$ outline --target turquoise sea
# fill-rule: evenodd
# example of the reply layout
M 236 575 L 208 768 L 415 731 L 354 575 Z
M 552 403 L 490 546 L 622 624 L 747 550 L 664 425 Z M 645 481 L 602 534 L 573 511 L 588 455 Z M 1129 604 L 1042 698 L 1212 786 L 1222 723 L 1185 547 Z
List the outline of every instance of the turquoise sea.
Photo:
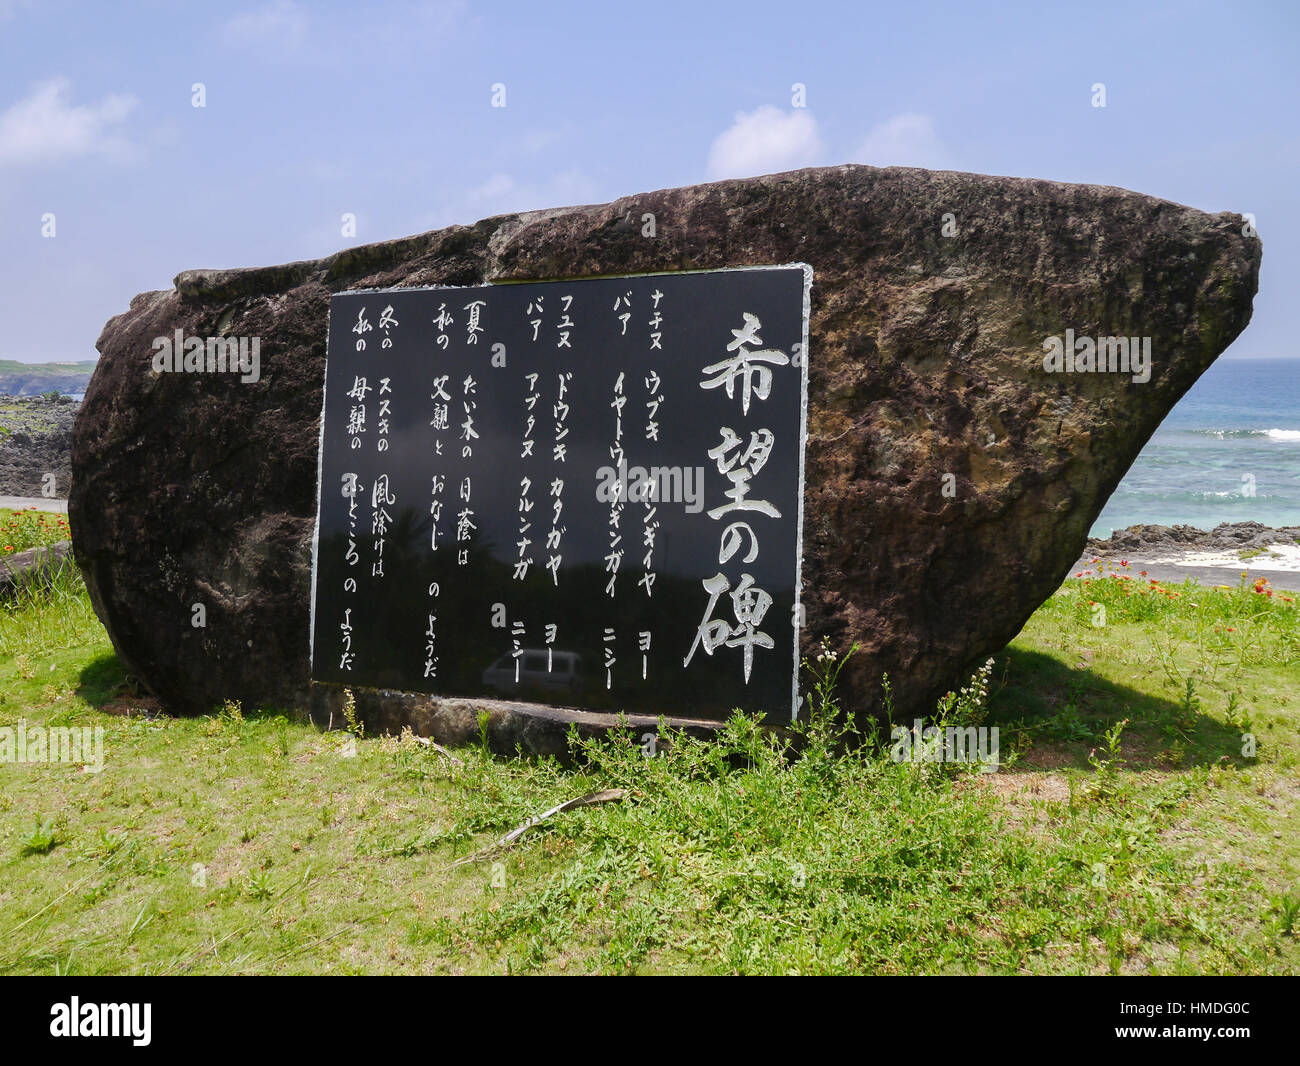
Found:
M 1209 529 L 1221 522 L 1257 521 L 1269 526 L 1300 525 L 1300 359 L 1220 359 L 1207 371 L 1165 419 L 1107 503 L 1091 531 L 1093 536 L 1106 537 L 1114 530 L 1140 523 L 1187 524 Z

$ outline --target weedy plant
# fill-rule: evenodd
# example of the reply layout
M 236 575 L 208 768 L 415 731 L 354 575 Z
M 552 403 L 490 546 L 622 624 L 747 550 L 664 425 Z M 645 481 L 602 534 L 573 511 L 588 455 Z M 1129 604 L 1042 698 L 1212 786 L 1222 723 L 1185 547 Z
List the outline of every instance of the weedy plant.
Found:
M 270 872 L 263 867 L 250 872 L 248 876 L 244 891 L 248 898 L 254 900 L 266 900 L 271 898 L 273 894 L 273 887 Z
M 356 738 L 361 739 L 364 735 L 364 723 L 359 720 L 356 710 L 355 698 L 350 688 L 344 688 L 344 697 L 343 714 L 346 725 L 346 731 Z
M 838 677 L 849 660 L 861 647 L 856 642 L 841 656 L 832 652 L 828 638 L 823 637 L 816 655 L 812 659 L 804 658 L 800 662 L 812 681 L 808 696 L 808 712 L 806 720 L 795 723 L 794 732 L 802 737 L 808 745 L 821 749 L 837 744 L 850 744 L 856 741 L 878 746 L 878 725 L 873 721 L 866 726 L 866 735 L 853 715 L 844 713 L 836 696 Z
M 30 834 L 22 841 L 21 854 L 25 856 L 49 854 L 58 842 L 58 838 L 56 830 L 56 819 L 50 818 L 42 819 L 38 817 Z
M 1122 758 L 1122 733 L 1129 722 L 1125 719 L 1114 724 L 1105 732 L 1103 738 L 1104 754 L 1099 756 L 1095 747 L 1088 756 L 1089 763 L 1095 771 L 1094 786 L 1096 795 L 1103 800 L 1111 799 L 1119 793 L 1118 776 L 1119 767 L 1126 761 Z
M 238 744 L 243 738 L 245 722 L 240 701 L 227 699 L 213 716 L 209 720 L 207 731 L 209 736 L 226 738 L 229 744 Z
M 1297 924 L 1300 920 L 1300 891 L 1285 893 L 1275 896 L 1271 902 L 1271 909 L 1273 916 L 1276 935 L 1281 936 L 1295 936 L 1297 932 Z

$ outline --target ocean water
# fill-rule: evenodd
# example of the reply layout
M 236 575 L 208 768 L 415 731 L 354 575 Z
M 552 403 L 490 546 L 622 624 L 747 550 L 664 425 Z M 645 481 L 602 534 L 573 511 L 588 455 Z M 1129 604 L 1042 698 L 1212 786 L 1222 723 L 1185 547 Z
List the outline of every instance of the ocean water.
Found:
M 1168 415 L 1110 498 L 1091 531 L 1093 536 L 1106 538 L 1113 530 L 1140 523 L 1187 524 L 1209 529 L 1222 522 L 1257 521 L 1271 526 L 1300 525 L 1300 359 L 1220 359 L 1209 369 Z

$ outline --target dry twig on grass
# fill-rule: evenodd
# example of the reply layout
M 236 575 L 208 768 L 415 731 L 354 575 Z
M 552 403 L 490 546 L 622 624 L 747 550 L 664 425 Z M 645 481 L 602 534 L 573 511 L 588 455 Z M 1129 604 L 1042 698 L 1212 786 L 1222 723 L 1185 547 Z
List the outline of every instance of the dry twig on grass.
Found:
M 488 848 L 454 862 L 452 867 L 483 860 L 514 844 L 528 831 L 555 815 L 577 808 L 621 801 L 627 795 L 627 789 L 617 788 L 593 792 L 557 805 L 527 821 L 505 835 Z

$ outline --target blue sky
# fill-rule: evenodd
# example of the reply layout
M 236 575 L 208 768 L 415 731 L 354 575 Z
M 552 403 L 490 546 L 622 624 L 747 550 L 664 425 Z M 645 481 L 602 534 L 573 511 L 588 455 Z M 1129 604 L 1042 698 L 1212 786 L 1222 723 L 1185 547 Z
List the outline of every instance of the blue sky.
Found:
M 819 164 L 912 165 L 1120 186 L 1209 210 L 1253 212 L 1265 247 L 1254 321 L 1227 357 L 1299 357 L 1286 311 L 1300 282 L 1300 16 L 1297 4 L 1013 3 L 979 5 L 928 3 L 534 3 L 378 2 L 361 5 L 282 0 L 203 4 L 0 0 L 0 359 L 89 359 L 102 324 L 140 291 L 165 288 L 183 268 L 257 265 L 299 259 L 512 210 L 598 202 L 653 189 Z M 791 107 L 793 84 L 806 85 L 806 108 Z M 343 213 L 356 215 L 356 237 L 341 235 Z M 1106 107 L 1093 107 L 1093 84 L 1105 84 Z M 491 106 L 495 83 L 505 84 L 505 108 Z M 191 106 L 197 82 L 205 86 L 206 107 Z M 41 236 L 45 214 L 54 214 L 55 237 Z

